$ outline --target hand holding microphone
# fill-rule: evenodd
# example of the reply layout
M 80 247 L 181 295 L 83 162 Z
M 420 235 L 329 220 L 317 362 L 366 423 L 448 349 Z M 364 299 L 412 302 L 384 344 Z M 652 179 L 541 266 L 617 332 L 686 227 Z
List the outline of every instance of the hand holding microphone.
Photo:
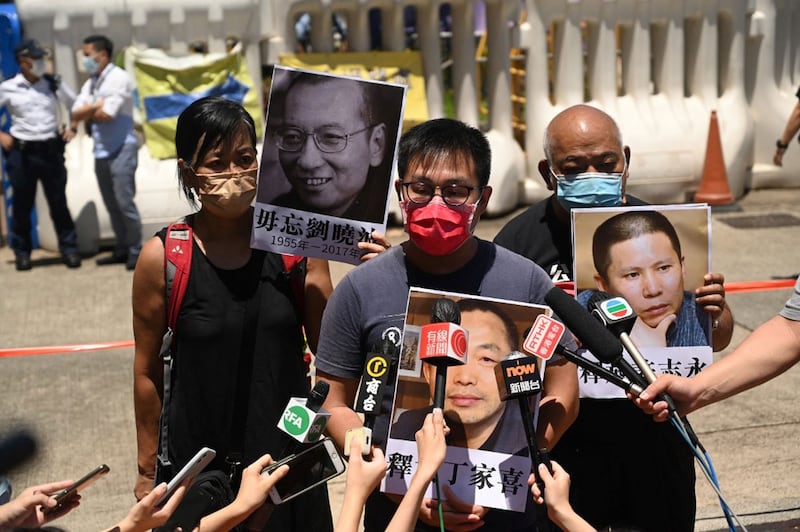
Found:
M 536 439 L 536 432 L 533 426 L 532 417 L 528 398 L 542 392 L 542 383 L 536 358 L 514 350 L 510 355 L 495 366 L 495 375 L 501 400 L 517 399 L 519 407 L 523 426 L 525 431 L 529 455 L 532 461 L 532 470 L 536 470 L 539 464 L 545 464 L 550 470 L 549 451 L 545 448 L 539 448 Z M 543 485 L 539 485 L 542 490 Z M 561 329 L 563 334 L 563 325 Z
M 646 385 L 656 381 L 656 376 L 646 359 L 629 335 L 637 318 L 636 314 L 628 302 L 623 297 L 616 297 L 604 292 L 596 292 L 589 300 L 587 304 L 593 315 L 610 331 L 619 338 L 625 349 L 634 361 L 644 377 Z M 667 404 L 670 412 L 676 412 L 676 407 L 671 397 L 663 393 L 661 397 Z
M 656 376 L 649 364 L 638 348 L 630 338 L 628 333 L 636 320 L 636 315 L 632 308 L 624 298 L 612 296 L 603 292 L 598 292 L 591 297 L 588 303 L 595 317 L 615 334 L 619 336 L 620 340 L 644 376 L 645 381 L 644 385 L 652 384 L 657 380 Z M 671 417 L 679 427 L 684 429 L 688 437 L 694 445 L 702 449 L 702 445 L 688 420 L 681 418 L 676 405 L 671 396 L 666 393 L 661 393 L 658 398 L 667 404 L 667 415 Z
M 367 456 L 371 454 L 372 440 L 372 431 L 378 417 L 381 412 L 383 399 L 387 386 L 390 369 L 395 363 L 398 357 L 399 346 L 392 342 L 391 338 L 385 337 L 379 349 L 376 349 L 368 355 L 355 400 L 354 411 L 364 415 L 364 423 L 362 427 L 351 428 L 346 431 L 345 438 L 344 452 L 345 456 L 350 456 L 353 438 L 356 437 L 361 443 L 361 454 Z
M 555 286 L 545 296 L 545 301 L 556 313 L 570 330 L 593 355 L 601 362 L 611 364 L 618 368 L 631 384 L 638 386 L 640 392 L 646 385 L 646 379 L 622 357 L 622 344 L 601 324 L 597 320 L 592 318 L 588 311 L 584 308 L 571 296 Z

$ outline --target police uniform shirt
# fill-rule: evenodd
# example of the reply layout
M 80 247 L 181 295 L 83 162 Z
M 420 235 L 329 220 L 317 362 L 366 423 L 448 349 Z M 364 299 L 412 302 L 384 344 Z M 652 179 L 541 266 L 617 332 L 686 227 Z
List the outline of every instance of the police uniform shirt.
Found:
M 41 141 L 55 138 L 59 129 L 57 100 L 50 87 L 50 83 L 43 78 L 39 78 L 33 85 L 20 73 L 0 84 L 0 106 L 7 105 L 12 119 L 10 130 L 10 134 L 15 138 L 26 141 Z M 74 97 L 74 93 L 62 84 L 57 92 L 58 99 L 68 107 L 70 106 L 70 93 Z

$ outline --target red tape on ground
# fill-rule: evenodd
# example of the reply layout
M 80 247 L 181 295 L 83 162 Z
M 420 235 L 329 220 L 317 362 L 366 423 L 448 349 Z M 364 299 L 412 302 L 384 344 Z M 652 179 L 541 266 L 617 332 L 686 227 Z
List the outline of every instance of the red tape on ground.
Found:
M 0 349 L 0 358 L 5 357 L 45 355 L 102 350 L 130 348 L 134 346 L 134 341 L 130 340 L 128 341 L 122 341 L 101 343 L 87 344 L 62 345 L 50 346 Z
M 796 283 L 796 279 L 780 279 L 782 280 L 759 281 L 733 282 L 729 282 L 724 285 L 726 294 L 737 293 L 742 293 L 782 289 L 793 288 Z
M 134 342 L 130 340 L 115 342 L 50 346 L 0 349 L 0 358 L 7 357 L 24 356 L 45 355 L 114 349 L 120 349 L 134 347 Z M 793 288 L 795 285 L 796 279 L 783 279 L 781 280 L 732 282 L 725 283 L 725 294 L 742 293 Z M 570 293 L 574 293 L 574 282 L 559 282 L 555 285 Z
M 796 283 L 796 279 L 782 279 L 778 280 L 758 281 L 726 282 L 724 286 L 726 294 L 743 293 L 793 288 Z M 555 283 L 556 286 L 571 294 L 574 294 L 574 283 L 569 281 Z

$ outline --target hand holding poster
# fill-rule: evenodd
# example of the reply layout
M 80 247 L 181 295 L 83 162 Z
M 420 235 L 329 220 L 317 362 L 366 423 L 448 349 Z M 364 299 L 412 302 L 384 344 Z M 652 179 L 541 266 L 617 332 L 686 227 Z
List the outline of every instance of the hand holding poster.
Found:
M 654 372 L 691 376 L 712 362 L 710 318 L 695 302 L 693 290 L 704 284 L 703 275 L 710 270 L 710 208 L 705 205 L 675 205 L 671 206 L 633 206 L 622 208 L 573 209 L 575 271 L 577 299 L 585 307 L 597 290 L 623 298 L 636 314 L 630 336 Z M 624 392 L 603 380 L 581 371 L 579 377 L 581 397 L 624 398 Z M 626 361 L 632 359 L 625 353 Z
M 361 253 L 357 243 L 371 240 L 372 231 L 384 231 L 392 174 L 404 106 L 405 86 L 334 75 L 276 67 L 274 72 L 261 162 L 251 245 L 260 249 L 354 263 L 358 263 Z
M 531 460 L 528 454 L 526 434 L 521 422 L 520 408 L 516 401 L 501 400 L 495 367 L 521 348 L 524 333 L 540 315 L 550 315 L 548 307 L 487 298 L 412 288 L 409 296 L 403 354 L 395 395 L 391 427 L 386 449 L 388 467 L 382 490 L 391 493 L 404 494 L 417 465 L 417 449 L 413 437 L 430 411 L 435 388 L 436 368 L 419 360 L 418 352 L 414 362 L 406 352 L 422 344 L 420 333 L 431 323 L 431 313 L 436 301 L 445 298 L 453 300 L 460 311 L 461 325 L 468 333 L 466 362 L 462 365 L 451 365 L 447 370 L 444 406 L 445 421 L 450 430 L 445 460 L 438 473 L 440 486 L 448 486 L 461 501 L 491 508 L 524 512 L 530 492 L 527 483 Z M 535 402 L 534 423 L 539 400 L 533 396 Z M 538 370 L 543 373 L 544 363 Z

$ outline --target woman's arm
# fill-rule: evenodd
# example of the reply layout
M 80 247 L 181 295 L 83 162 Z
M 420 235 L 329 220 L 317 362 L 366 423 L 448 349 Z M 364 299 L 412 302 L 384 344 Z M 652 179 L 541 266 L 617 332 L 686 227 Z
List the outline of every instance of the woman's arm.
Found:
M 163 335 L 167 327 L 164 261 L 164 248 L 160 239 L 156 237 L 147 242 L 142 250 L 134 273 L 132 294 L 133 326 L 135 344 L 134 367 L 134 405 L 137 435 L 137 447 L 138 475 L 134 491 L 137 499 L 141 499 L 152 490 L 155 472 L 159 427 L 163 393 L 163 366 L 159 354 Z
M 307 270 L 305 282 L 304 321 L 304 328 L 310 350 L 315 353 L 317 348 L 321 325 L 323 311 L 333 290 L 328 261 L 321 259 L 308 258 L 307 263 Z
M 241 483 L 235 500 L 223 508 L 202 518 L 199 529 L 205 532 L 228 531 L 244 521 L 267 503 L 268 494 L 275 484 L 289 472 L 289 465 L 284 465 L 269 473 L 260 473 L 263 469 L 272 464 L 273 460 L 269 454 L 265 454 L 243 470 Z M 271 514 L 271 506 L 265 510 Z M 268 516 L 263 514 L 262 518 Z

